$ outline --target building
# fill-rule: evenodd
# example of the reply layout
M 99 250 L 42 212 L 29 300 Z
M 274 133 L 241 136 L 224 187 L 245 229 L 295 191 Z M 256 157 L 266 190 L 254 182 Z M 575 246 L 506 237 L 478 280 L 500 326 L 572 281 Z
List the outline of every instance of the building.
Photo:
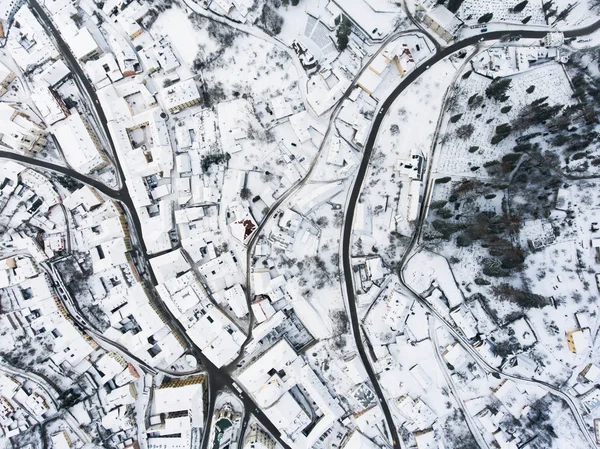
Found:
M 190 439 L 204 423 L 204 397 L 205 379 L 202 375 L 189 378 L 172 380 L 164 383 L 154 390 L 152 397 L 151 408 L 150 425 L 146 430 L 149 435 L 148 441 L 148 448 L 182 447 L 190 447 Z
M 31 93 L 31 98 L 44 119 L 44 121 L 47 125 L 51 125 L 65 118 L 69 115 L 69 111 L 59 94 L 53 89 L 47 86 L 40 86 Z
M 215 428 L 213 436 L 213 442 L 211 446 L 214 449 L 229 449 L 232 447 L 236 448 L 239 440 L 239 426 L 240 428 L 242 414 L 235 410 L 231 403 L 225 403 L 220 409 L 216 411 L 214 416 Z
M 590 363 L 580 372 L 580 375 L 586 379 L 587 381 L 597 383 L 600 378 L 600 370 L 597 366 Z
M 117 16 L 117 20 L 122 28 L 128 35 L 132 39 L 133 39 L 143 33 L 143 30 L 139 23 L 149 12 L 150 8 L 148 4 L 142 4 L 137 1 L 128 4 L 126 8 L 121 11 L 121 13 Z
M 17 153 L 25 155 L 31 155 L 39 151 L 46 143 L 46 132 L 38 125 L 30 120 L 29 117 L 12 106 L 5 103 L 0 103 L 0 148 L 5 147 Z
M 590 347 L 590 333 L 589 329 L 585 328 L 586 329 L 577 329 L 566 333 L 566 337 L 569 350 L 574 353 L 579 353 L 583 352 Z
M 463 22 L 444 6 L 440 4 L 437 4 L 425 12 L 422 20 L 430 29 L 447 42 L 453 41 L 455 34 L 463 24 Z
M 66 65 L 62 59 L 60 59 L 48 65 L 47 65 L 41 75 L 42 80 L 49 86 L 53 88 L 60 84 L 71 74 L 70 69 Z
M 369 66 L 360 77 L 357 84 L 367 93 L 370 95 L 375 91 L 384 78 L 389 65 L 393 62 L 399 74 L 403 77 L 409 69 L 413 67 L 415 63 L 407 44 L 399 43 L 389 45 L 375 57 Z
M 17 64 L 25 71 L 29 70 L 44 63 L 46 61 L 59 59 L 60 54 L 43 28 L 33 15 L 33 14 L 27 6 L 22 6 L 14 16 L 14 22 L 5 46 Z
M 70 449 L 72 446 L 71 441 L 66 431 L 67 430 L 61 430 L 51 436 L 52 446 L 53 449 Z
M 200 103 L 201 97 L 195 82 L 193 78 L 188 80 L 182 81 L 161 90 L 161 94 L 166 108 L 170 113 L 176 113 L 186 108 Z
M 249 431 L 244 439 L 243 445 L 243 449 L 275 449 L 275 443 L 273 439 L 264 431 L 256 424 L 251 424 Z
M 104 22 L 100 28 L 110 48 L 116 59 L 123 76 L 125 77 L 132 76 L 139 72 L 141 68 L 135 49 L 131 46 L 130 41 L 121 33 L 114 29 L 110 23 Z
M 102 168 L 109 164 L 106 156 L 102 151 L 100 143 L 95 133 L 85 118 L 73 109 L 68 117 L 55 125 L 53 133 L 56 138 L 68 164 L 74 169 L 83 174 L 88 174 L 94 171 Z
M 6 92 L 8 86 L 16 77 L 14 73 L 7 67 L 4 64 L 0 63 L 0 96 Z
M 79 61 L 84 62 L 101 54 L 102 51 L 90 32 L 87 28 L 83 28 L 78 31 L 76 35 L 67 40 L 72 51 L 75 56 Z

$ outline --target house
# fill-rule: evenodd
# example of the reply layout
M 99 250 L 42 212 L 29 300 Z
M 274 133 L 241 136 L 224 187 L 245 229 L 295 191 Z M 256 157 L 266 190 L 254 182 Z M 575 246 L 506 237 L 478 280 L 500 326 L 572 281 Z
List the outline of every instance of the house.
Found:
M 43 28 L 34 16 L 28 6 L 23 6 L 14 14 L 14 23 L 12 27 L 6 43 L 6 47 L 17 64 L 25 71 L 40 65 L 47 61 L 51 60 L 56 61 L 60 56 L 60 54 Z
M 165 104 L 165 108 L 171 113 L 176 113 L 186 108 L 201 103 L 201 97 L 197 86 L 193 78 L 183 81 L 181 81 L 171 86 L 162 89 L 161 94 Z
M 580 373 L 580 375 L 586 379 L 587 381 L 595 383 L 599 381 L 600 379 L 600 367 L 599 369 L 596 365 L 589 363 Z
M 141 70 L 137 54 L 127 38 L 121 33 L 116 30 L 108 23 L 104 22 L 100 28 L 112 52 L 115 56 L 120 69 L 124 77 L 132 76 Z
M 327 388 L 321 381 L 311 367 L 306 364 L 302 358 L 297 355 L 286 339 L 281 339 L 251 363 L 246 365 L 239 375 L 238 380 L 252 396 L 275 426 L 288 436 L 294 443 L 294 447 L 312 447 L 318 438 L 331 427 L 334 421 L 343 415 L 344 411 L 339 404 L 338 400 L 332 397 Z M 309 414 L 311 410 L 305 410 L 290 392 L 293 387 L 301 388 L 316 415 L 321 417 L 307 435 L 302 430 L 310 423 Z
M 7 103 L 0 103 L 0 148 L 5 147 L 17 153 L 25 155 L 31 155 L 38 152 L 46 143 L 46 137 L 47 132 L 38 125 L 30 120 L 28 116 Z
M 71 441 L 65 429 L 55 433 L 50 437 L 52 442 L 52 449 L 71 449 L 72 445 Z
M 247 432 L 243 442 L 243 449 L 275 449 L 275 443 L 268 433 L 265 432 L 258 424 L 254 423 L 250 427 L 248 432 Z
M 558 47 L 562 47 L 564 43 L 564 34 L 561 32 L 549 32 L 544 38 L 543 40 L 545 44 L 545 46 L 549 48 Z
M 46 66 L 44 70 L 41 74 L 41 77 L 48 86 L 53 88 L 62 83 L 71 73 L 70 69 L 66 65 L 62 59 L 60 59 Z
M 69 210 L 73 210 L 82 207 L 83 211 L 87 212 L 96 207 L 100 206 L 105 201 L 103 199 L 96 189 L 86 185 L 73 192 L 68 196 L 64 198 L 63 203 Z
M 590 346 L 590 332 L 588 328 L 582 329 L 577 329 L 570 331 L 566 333 L 566 337 L 569 350 L 574 353 L 580 353 L 586 351 Z
M 233 222 L 229 225 L 232 236 L 237 240 L 245 246 L 249 240 L 258 226 L 249 211 L 244 209 L 245 215 Z
M 199 428 L 203 426 L 204 418 L 204 398 L 205 380 L 204 376 L 196 376 L 188 378 L 172 380 L 164 383 L 154 390 L 152 397 L 151 410 L 152 416 L 161 415 L 166 415 L 166 421 L 182 416 L 185 418 L 177 432 L 181 434 L 182 441 L 189 440 L 189 435 L 192 428 Z M 165 427 L 168 427 L 168 421 Z
M 51 125 L 65 118 L 69 113 L 69 111 L 62 99 L 55 90 L 47 86 L 40 86 L 31 93 L 31 98 L 40 112 L 46 124 Z
M 455 34 L 463 24 L 463 22 L 444 6 L 440 4 L 437 4 L 430 9 L 426 11 L 422 20 L 430 29 L 447 42 L 449 42 L 453 40 Z
M 15 79 L 16 75 L 7 67 L 4 64 L 0 63 L 0 96 L 5 93 L 9 84 Z
M 439 446 L 436 440 L 434 430 L 431 428 L 416 432 L 413 435 L 418 449 L 438 449 Z
M 431 426 L 437 417 L 436 413 L 428 406 L 418 398 L 413 400 L 410 396 L 403 396 L 397 399 L 397 405 L 398 409 L 407 420 L 410 423 L 409 430 L 418 430 L 425 429 Z
M 74 55 L 79 61 L 84 62 L 98 56 L 102 51 L 90 32 L 87 28 L 82 28 L 73 36 L 69 37 L 67 41 Z

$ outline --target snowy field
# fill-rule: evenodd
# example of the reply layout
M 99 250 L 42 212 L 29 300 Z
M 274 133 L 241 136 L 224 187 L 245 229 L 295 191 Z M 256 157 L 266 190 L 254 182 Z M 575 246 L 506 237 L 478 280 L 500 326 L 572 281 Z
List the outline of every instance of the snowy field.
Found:
M 510 4 L 503 0 L 488 0 L 484 1 L 478 0 L 465 0 L 462 4 L 457 13 L 458 17 L 462 19 L 466 25 L 477 25 L 480 18 L 486 14 L 492 13 L 493 17 L 486 22 L 493 23 L 500 22 L 521 24 L 525 19 L 529 17 L 528 25 L 547 25 L 542 7 L 541 1 L 529 1 L 522 11 L 516 12 L 510 11 L 511 7 L 519 3 Z
M 228 26 L 213 22 L 196 15 L 192 19 L 180 8 L 174 7 L 161 14 L 152 28 L 152 33 L 159 32 L 168 36 L 177 53 L 186 65 L 194 68 L 194 61 L 202 63 L 198 70 L 209 89 L 219 89 L 219 96 L 227 97 L 249 95 L 256 101 L 271 98 L 286 92 L 297 90 L 298 74 L 287 52 L 270 43 L 250 35 L 246 35 Z M 177 27 L 171 26 L 177 22 Z

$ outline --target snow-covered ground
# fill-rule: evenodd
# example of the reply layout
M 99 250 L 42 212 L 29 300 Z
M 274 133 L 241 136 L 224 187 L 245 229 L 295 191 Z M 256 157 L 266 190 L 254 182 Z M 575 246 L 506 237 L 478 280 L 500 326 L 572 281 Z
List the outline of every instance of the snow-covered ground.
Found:
M 505 102 L 484 100 L 479 108 L 468 104 L 474 94 L 485 95 L 484 91 L 490 83 L 489 79 L 468 69 L 463 74 L 469 78 L 459 77 L 452 95 L 452 109 L 449 113 L 440 134 L 443 138 L 436 162 L 435 170 L 440 175 L 460 175 L 469 176 L 478 175 L 485 178 L 486 174 L 483 165 L 487 162 L 499 160 L 509 152 L 515 144 L 515 137 L 510 137 L 497 144 L 490 144 L 497 126 L 506 123 L 510 123 L 516 118 L 523 107 L 538 99 L 547 97 L 550 104 L 568 105 L 573 103 L 571 86 L 567 77 L 559 64 L 547 63 L 531 70 L 511 76 L 511 84 L 507 93 L 509 100 Z M 467 140 L 456 135 L 457 129 L 466 124 L 474 125 L 473 134 Z M 457 117 L 455 124 L 448 121 L 452 117 Z M 531 86 L 535 86 L 533 92 L 528 92 Z

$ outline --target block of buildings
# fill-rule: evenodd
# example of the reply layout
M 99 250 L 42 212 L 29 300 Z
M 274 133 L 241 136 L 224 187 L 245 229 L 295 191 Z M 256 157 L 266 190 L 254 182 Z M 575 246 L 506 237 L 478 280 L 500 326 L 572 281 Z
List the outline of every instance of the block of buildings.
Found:
M 15 79 L 15 75 L 8 67 L 1 63 L 0 64 L 0 96 L 5 93 L 9 84 Z
M 200 103 L 201 99 L 200 93 L 193 78 L 188 80 L 182 81 L 161 90 L 161 94 L 166 108 L 170 113 L 176 113 L 186 108 Z
M 53 133 L 69 165 L 80 173 L 87 174 L 104 167 L 108 164 L 108 160 L 106 156 L 102 151 L 100 143 L 95 133 L 86 119 L 73 109 L 70 114 L 66 119 L 59 122 L 54 126 Z

